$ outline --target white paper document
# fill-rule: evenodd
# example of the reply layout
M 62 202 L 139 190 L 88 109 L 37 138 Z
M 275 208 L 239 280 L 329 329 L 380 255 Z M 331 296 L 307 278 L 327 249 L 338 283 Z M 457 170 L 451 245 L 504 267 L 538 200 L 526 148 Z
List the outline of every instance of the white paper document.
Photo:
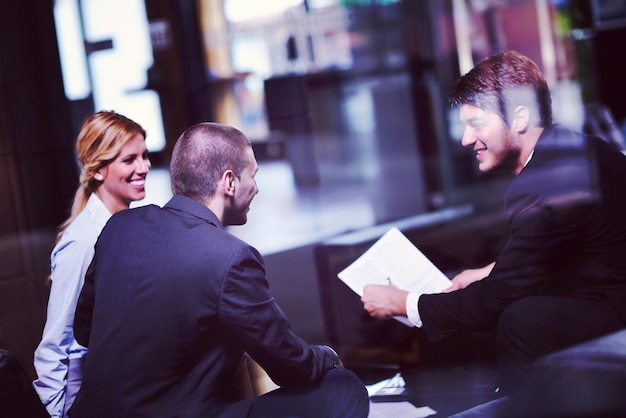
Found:
M 438 293 L 449 287 L 451 283 L 447 276 L 442 272 L 397 228 L 391 228 L 364 253 L 345 269 L 338 273 L 338 277 L 358 295 L 362 296 L 365 285 L 372 284 L 388 285 L 392 284 L 401 289 L 425 294 Z M 413 326 L 405 317 L 395 317 L 400 321 L 408 325 Z
M 372 403 L 370 403 L 370 410 L 367 418 L 387 418 L 391 417 L 398 418 L 424 418 L 436 414 L 437 412 L 428 406 L 416 407 L 409 402 L 404 401 L 404 402 Z

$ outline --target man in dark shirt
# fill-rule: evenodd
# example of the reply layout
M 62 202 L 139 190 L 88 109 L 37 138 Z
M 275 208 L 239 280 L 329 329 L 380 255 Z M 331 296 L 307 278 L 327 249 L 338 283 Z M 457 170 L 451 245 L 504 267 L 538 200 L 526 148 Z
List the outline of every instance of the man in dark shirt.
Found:
M 460 117 L 465 126 L 462 145 L 473 148 L 480 171 L 506 170 L 516 174 L 505 194 L 504 201 L 509 219 L 509 238 L 496 260 L 483 268 L 464 271 L 453 279 L 449 291 L 438 294 L 422 294 L 402 290 L 392 286 L 366 286 L 362 300 L 365 308 L 374 317 L 407 316 L 411 322 L 435 338 L 461 331 L 496 330 L 496 348 L 498 356 L 500 393 L 508 393 L 526 385 L 530 377 L 530 366 L 539 357 L 620 329 L 626 324 L 626 157 L 603 140 L 574 132 L 552 123 L 550 93 L 545 79 L 533 61 L 513 50 L 488 57 L 456 82 L 450 93 L 451 104 L 460 107 Z
M 73 418 L 120 417 L 226 417 L 287 416 L 310 417 L 367 417 L 369 408 L 368 392 L 356 376 L 344 368 L 336 353 L 330 347 L 309 345 L 293 332 L 286 317 L 269 292 L 262 256 L 254 248 L 225 231 L 224 226 L 245 224 L 251 202 L 258 191 L 254 178 L 258 168 L 250 142 L 238 129 L 214 123 L 200 123 L 184 132 L 175 145 L 170 166 L 173 197 L 163 208 L 152 205 L 124 211 L 112 217 L 100 235 L 77 307 L 74 329 L 77 340 L 89 349 L 84 369 L 83 384 L 71 413 Z M 235 377 L 245 351 L 257 362 L 280 388 L 257 398 L 235 403 Z

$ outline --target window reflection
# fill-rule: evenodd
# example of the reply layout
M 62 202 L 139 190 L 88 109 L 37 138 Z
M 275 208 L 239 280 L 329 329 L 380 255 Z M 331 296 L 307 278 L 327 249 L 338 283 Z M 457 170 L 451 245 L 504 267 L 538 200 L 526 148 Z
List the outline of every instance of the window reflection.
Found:
M 159 151 L 165 147 L 165 137 L 158 94 L 153 91 L 144 89 L 147 83 L 147 71 L 153 62 L 150 32 L 145 11 L 145 4 L 143 0 L 56 0 L 55 5 L 55 18 L 65 89 L 68 99 L 75 100 L 87 98 L 91 92 L 95 110 L 114 110 L 139 122 L 147 131 L 146 143 L 150 151 Z

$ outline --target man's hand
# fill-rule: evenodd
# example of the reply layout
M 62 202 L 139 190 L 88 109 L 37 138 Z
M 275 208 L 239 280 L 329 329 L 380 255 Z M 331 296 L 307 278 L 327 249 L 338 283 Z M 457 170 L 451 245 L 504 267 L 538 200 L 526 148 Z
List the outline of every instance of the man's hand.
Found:
M 451 286 L 445 289 L 444 292 L 449 292 L 467 287 L 467 286 L 476 281 L 481 280 L 489 275 L 495 265 L 495 261 L 486 266 L 481 268 L 473 269 L 468 269 L 463 271 L 455 276 L 451 281 Z
M 406 316 L 406 300 L 409 292 L 399 289 L 393 285 L 368 285 L 364 287 L 363 295 L 361 299 L 364 305 L 364 309 L 373 317 L 378 318 L 388 318 L 394 316 Z

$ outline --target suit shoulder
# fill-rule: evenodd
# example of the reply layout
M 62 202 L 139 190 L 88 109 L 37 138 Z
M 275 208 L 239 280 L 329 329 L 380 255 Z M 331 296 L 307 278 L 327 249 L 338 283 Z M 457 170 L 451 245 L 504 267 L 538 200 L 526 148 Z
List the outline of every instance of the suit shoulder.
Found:
M 260 257 L 258 250 L 248 243 L 237 237 L 231 233 L 225 230 L 216 228 L 216 236 L 222 246 L 227 247 L 232 250 L 236 250 L 245 253 L 253 253 L 255 256 Z
M 112 230 L 124 230 L 129 231 L 149 227 L 159 222 L 163 217 L 162 213 L 163 209 L 156 205 L 152 204 L 148 205 L 124 210 L 117 212 L 110 217 L 103 230 L 101 235 L 109 233 Z
M 149 213 L 158 212 L 162 212 L 163 210 L 162 208 L 154 204 L 145 205 L 120 211 L 112 215 L 111 219 L 119 220 L 126 219 L 130 218 L 131 219 L 135 217 L 145 215 Z

